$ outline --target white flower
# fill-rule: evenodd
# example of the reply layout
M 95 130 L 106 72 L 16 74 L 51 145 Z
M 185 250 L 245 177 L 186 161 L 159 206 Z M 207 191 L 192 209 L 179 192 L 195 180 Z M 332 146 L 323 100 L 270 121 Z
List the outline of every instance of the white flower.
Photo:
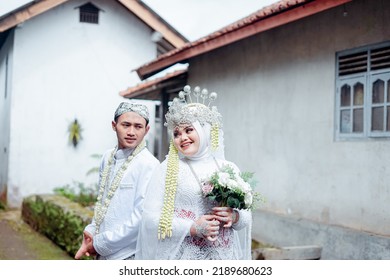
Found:
M 234 180 L 229 178 L 228 180 L 227 178 L 227 182 L 226 186 L 230 189 L 233 189 L 238 187 L 239 186 L 237 182 Z
M 237 175 L 236 174 L 236 179 L 239 185 L 241 185 L 245 184 L 245 182 L 241 176 Z
M 210 197 L 210 190 L 217 196 L 223 197 L 221 202 L 220 200 L 220 206 L 238 207 L 241 209 L 245 209 L 252 210 L 254 202 L 258 200 L 258 192 L 253 192 L 251 184 L 243 179 L 246 178 L 251 179 L 251 174 L 244 174 L 244 177 L 239 173 L 232 167 L 228 165 L 223 166 L 221 170 L 213 173 L 208 179 L 201 181 L 203 182 L 202 191 L 205 197 L 208 197 L 215 201 L 215 197 Z M 207 185 L 212 181 L 215 185 L 216 189 L 211 190 L 211 186 Z M 235 199 L 231 201 L 228 197 L 234 197 Z M 236 200 L 234 200 L 238 199 L 238 205 Z
M 228 173 L 224 172 L 220 172 L 218 178 L 218 183 L 223 186 L 226 186 L 228 183 L 229 178 L 230 180 L 230 175 Z
M 245 182 L 244 182 L 240 185 L 244 192 L 247 193 L 251 191 L 251 188 L 249 183 Z
M 252 205 L 253 200 L 253 196 L 251 192 L 247 192 L 245 195 L 244 202 L 246 207 L 248 207 Z

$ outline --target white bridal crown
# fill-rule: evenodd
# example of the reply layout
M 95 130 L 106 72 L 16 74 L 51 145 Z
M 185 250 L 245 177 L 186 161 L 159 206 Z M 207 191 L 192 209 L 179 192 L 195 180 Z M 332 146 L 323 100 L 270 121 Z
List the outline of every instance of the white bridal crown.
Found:
M 205 87 L 202 91 L 198 85 L 191 91 L 191 86 L 187 85 L 178 93 L 179 97 L 174 98 L 165 117 L 166 117 L 166 123 L 164 124 L 171 132 L 177 126 L 183 124 L 190 124 L 196 121 L 199 121 L 201 125 L 208 123 L 212 126 L 222 127 L 222 117 L 215 106 L 210 107 L 210 104 L 217 99 L 217 93 L 213 92 L 209 93 Z

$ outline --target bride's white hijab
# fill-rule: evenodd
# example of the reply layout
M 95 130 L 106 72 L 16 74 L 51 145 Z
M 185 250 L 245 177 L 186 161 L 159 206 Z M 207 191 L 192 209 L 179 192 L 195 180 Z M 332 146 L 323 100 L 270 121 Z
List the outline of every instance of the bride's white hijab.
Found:
M 209 157 L 211 154 L 210 150 L 210 145 L 211 141 L 210 136 L 211 127 L 209 123 L 205 123 L 203 127 L 199 122 L 200 121 L 195 121 L 195 122 L 191 124 L 195 129 L 198 134 L 199 138 L 199 146 L 198 150 L 195 154 L 190 156 L 186 156 L 179 152 L 179 156 L 182 160 L 184 158 L 195 161 L 203 159 Z
M 225 159 L 224 148 L 224 142 L 223 131 L 220 127 L 218 138 L 218 147 L 215 151 L 211 149 L 211 125 L 208 123 L 201 125 L 199 121 L 196 121 L 191 124 L 197 132 L 200 140 L 198 151 L 194 155 L 190 156 L 185 156 L 179 152 L 179 158 L 184 160 L 184 158 L 195 161 L 206 158 L 212 155 L 217 158 L 224 160 Z

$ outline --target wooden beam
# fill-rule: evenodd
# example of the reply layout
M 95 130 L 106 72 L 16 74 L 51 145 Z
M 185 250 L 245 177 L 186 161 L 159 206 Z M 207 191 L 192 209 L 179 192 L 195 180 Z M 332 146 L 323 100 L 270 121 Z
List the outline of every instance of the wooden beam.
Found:
M 27 20 L 55 7 L 70 0 L 43 0 L 29 6 L 22 10 L 12 14 L 8 16 L 2 20 L 0 20 L 0 32 L 3 32 Z
M 176 50 L 176 52 L 161 59 L 158 59 L 144 66 L 142 66 L 136 70 L 141 79 L 148 77 L 159 71 L 179 62 L 185 61 L 190 58 L 209 52 L 213 50 L 254 35 L 271 29 L 306 17 L 346 3 L 353 0 L 317 0 L 278 14 L 258 21 L 237 29 L 231 32 L 222 34 L 218 36 L 213 37 L 208 40 L 203 38 L 203 42 L 196 44 L 196 40 L 193 47 L 189 43 L 181 50 Z
M 152 13 L 136 0 L 117 0 L 121 3 L 140 18 L 143 21 L 155 30 L 161 33 L 168 42 L 169 42 L 176 48 L 183 46 L 186 42 L 176 34 L 166 25 L 162 22 Z

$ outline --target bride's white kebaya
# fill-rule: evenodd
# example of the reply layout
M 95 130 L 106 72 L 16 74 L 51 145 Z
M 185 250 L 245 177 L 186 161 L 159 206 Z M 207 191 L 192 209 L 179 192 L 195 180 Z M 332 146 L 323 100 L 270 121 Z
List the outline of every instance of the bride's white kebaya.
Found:
M 222 118 L 215 106 L 210 107 L 210 103 L 217 98 L 217 93 L 209 93 L 206 89 L 200 90 L 197 86 L 192 92 L 190 87 L 186 86 L 173 101 L 166 116 L 166 125 L 172 138 L 167 158 L 161 164 L 151 181 L 145 201 L 137 248 L 136 259 L 191 259 L 195 260 L 230 259 L 251 259 L 251 238 L 250 234 L 252 219 L 250 211 L 218 206 L 215 202 L 205 198 L 201 188 L 203 180 L 225 165 L 230 165 L 238 175 L 239 169 L 235 164 L 224 159 L 224 154 L 222 124 Z

